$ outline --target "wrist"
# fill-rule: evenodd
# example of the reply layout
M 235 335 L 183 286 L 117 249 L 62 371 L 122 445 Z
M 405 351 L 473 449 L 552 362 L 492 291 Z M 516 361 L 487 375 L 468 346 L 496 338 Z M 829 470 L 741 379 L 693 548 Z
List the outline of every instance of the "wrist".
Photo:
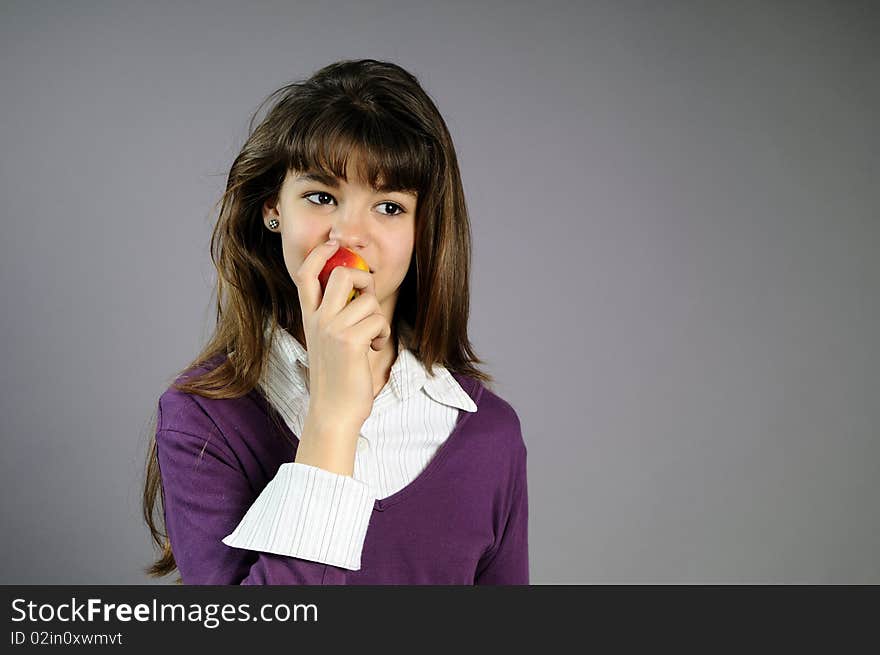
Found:
M 337 423 L 333 424 L 319 422 L 315 416 L 306 416 L 296 453 L 295 462 L 315 466 L 336 473 L 349 476 L 353 475 L 354 463 L 358 431 Z
M 355 442 L 366 419 L 352 420 L 347 416 L 340 418 L 345 414 L 337 410 L 325 410 L 314 403 L 310 403 L 304 422 L 304 432 L 307 425 L 310 432 L 325 440 L 333 441 L 351 439 Z

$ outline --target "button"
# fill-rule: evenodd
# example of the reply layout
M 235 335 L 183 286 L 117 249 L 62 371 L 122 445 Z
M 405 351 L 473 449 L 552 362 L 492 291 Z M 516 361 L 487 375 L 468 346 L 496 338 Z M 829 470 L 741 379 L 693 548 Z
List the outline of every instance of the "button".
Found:
M 364 437 L 360 436 L 357 443 L 357 450 L 360 452 L 366 451 L 369 446 L 368 441 Z

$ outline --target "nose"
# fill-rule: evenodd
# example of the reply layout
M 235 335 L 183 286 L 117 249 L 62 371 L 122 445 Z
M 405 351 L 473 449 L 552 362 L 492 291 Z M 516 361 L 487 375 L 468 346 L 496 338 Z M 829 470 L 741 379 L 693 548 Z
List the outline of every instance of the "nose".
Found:
M 367 230 L 367 214 L 369 209 L 351 208 L 337 212 L 329 234 L 329 239 L 336 239 L 341 247 L 347 248 L 362 256 L 365 260 L 369 261 L 364 253 L 369 241 Z

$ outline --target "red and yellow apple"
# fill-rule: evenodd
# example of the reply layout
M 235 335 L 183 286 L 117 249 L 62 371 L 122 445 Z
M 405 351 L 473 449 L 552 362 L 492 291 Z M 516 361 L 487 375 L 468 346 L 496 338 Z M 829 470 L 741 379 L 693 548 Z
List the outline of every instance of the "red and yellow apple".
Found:
M 332 270 L 338 266 L 346 266 L 370 272 L 369 267 L 366 262 L 361 256 L 349 249 L 341 246 L 326 262 L 318 276 L 319 282 L 321 287 L 322 293 L 325 291 Z M 346 305 L 361 294 L 357 288 L 353 288 L 346 302 Z

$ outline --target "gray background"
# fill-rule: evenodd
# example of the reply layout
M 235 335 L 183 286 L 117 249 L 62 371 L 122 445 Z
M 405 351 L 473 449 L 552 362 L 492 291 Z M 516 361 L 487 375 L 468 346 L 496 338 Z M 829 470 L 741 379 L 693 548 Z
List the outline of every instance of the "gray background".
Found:
M 880 355 L 880 218 L 878 214 L 878 4 L 839 2 L 126 2 L 3 2 L 0 18 L 2 233 L 0 241 L 2 492 L 2 583 L 150 583 L 140 571 L 154 555 L 139 513 L 147 424 L 166 383 L 198 352 L 212 322 L 211 211 L 258 102 L 274 89 L 337 59 L 367 57 L 396 61 L 417 75 L 446 118 L 457 149 L 473 224 L 472 338 L 504 397 L 518 410 L 529 452 L 531 582 L 535 583 L 880 583 Z

